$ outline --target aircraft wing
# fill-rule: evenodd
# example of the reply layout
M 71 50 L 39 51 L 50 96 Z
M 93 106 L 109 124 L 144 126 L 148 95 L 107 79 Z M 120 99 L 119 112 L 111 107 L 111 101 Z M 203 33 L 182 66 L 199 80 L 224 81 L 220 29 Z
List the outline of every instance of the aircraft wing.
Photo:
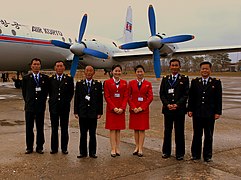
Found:
M 208 47 L 202 48 L 185 49 L 178 49 L 173 55 L 173 57 L 188 56 L 202 55 L 209 54 L 225 53 L 240 52 L 241 52 L 241 46 L 232 46 L 224 47 L 226 46 L 221 46 L 219 47 L 214 47 L 206 48 Z
M 241 52 L 241 46 L 231 46 L 225 47 L 219 46 L 221 47 L 212 47 L 206 48 L 208 47 L 202 48 L 183 49 L 179 49 L 171 55 L 172 57 L 189 56 L 202 55 L 220 53 L 224 53 Z M 143 60 L 152 59 L 152 57 L 153 53 L 147 49 L 143 50 L 137 50 L 131 51 L 133 50 L 123 52 L 115 53 L 112 57 L 114 60 L 122 62 L 124 61 Z

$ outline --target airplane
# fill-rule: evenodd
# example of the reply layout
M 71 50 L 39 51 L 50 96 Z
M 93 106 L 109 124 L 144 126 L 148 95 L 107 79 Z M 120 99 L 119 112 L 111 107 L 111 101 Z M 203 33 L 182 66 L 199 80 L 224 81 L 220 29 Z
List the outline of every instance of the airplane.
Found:
M 70 71 L 71 74 L 74 78 L 78 65 L 86 66 L 90 65 L 98 69 L 103 69 L 108 72 L 109 72 L 114 64 L 121 64 L 129 61 L 153 59 L 154 61 L 154 71 L 157 79 L 159 79 L 161 75 L 161 67 L 160 58 L 168 58 L 182 56 L 189 56 L 223 52 L 237 52 L 241 51 L 241 46 L 194 49 L 178 49 L 177 43 L 188 41 L 193 39 L 194 35 L 181 35 L 166 37 L 156 33 L 156 24 L 154 8 L 151 4 L 148 9 L 149 24 L 151 35 L 149 39 L 145 41 L 132 42 L 132 38 L 122 44 L 121 44 L 116 41 L 95 36 L 90 38 L 84 35 L 87 23 L 87 14 L 84 15 L 81 22 L 78 39 L 72 37 L 75 36 L 66 36 L 62 31 L 54 29 L 37 26 L 29 26 L 21 24 L 15 21 L 11 23 L 4 19 L 0 19 L 0 70 L 5 71 L 12 71 L 23 72 L 28 70 L 30 60 L 36 57 L 42 59 L 42 68 L 45 69 L 52 68 L 55 61 L 60 60 L 65 60 L 72 63 Z M 130 18 L 126 20 L 125 28 L 125 32 L 129 31 L 131 36 L 133 27 L 131 14 L 126 17 L 130 16 Z M 131 12 L 130 6 L 128 9 L 127 14 Z M 143 48 L 140 50 L 133 50 L 133 49 Z

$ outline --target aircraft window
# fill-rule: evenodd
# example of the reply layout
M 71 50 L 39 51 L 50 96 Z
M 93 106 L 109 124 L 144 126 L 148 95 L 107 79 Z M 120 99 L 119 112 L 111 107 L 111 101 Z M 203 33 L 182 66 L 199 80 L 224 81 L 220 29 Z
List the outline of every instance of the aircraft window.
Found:
M 14 30 L 12 30 L 12 34 L 15 36 L 16 35 L 16 31 Z
M 117 47 L 116 43 L 114 41 L 113 44 Z
M 65 38 L 63 36 L 62 38 L 63 42 L 65 42 Z
M 92 39 L 92 41 L 96 41 L 96 39 Z
M 0 28 L 0 34 L 2 34 L 2 30 Z
M 72 39 L 70 38 L 69 37 L 69 42 L 72 43 Z

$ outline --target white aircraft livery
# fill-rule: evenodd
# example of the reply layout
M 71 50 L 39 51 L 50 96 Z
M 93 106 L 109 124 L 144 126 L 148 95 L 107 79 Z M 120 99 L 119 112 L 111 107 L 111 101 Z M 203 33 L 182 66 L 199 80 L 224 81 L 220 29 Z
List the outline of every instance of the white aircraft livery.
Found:
M 237 52 L 241 51 L 241 46 L 223 47 L 200 49 L 178 49 L 176 43 L 188 41 L 193 39 L 194 35 L 180 35 L 169 37 L 164 37 L 157 33 L 156 32 L 156 24 L 154 8 L 151 4 L 148 9 L 149 24 L 151 35 L 148 40 L 135 42 L 132 41 L 132 32 L 133 28 L 132 17 L 132 10 L 128 6 L 126 21 L 124 29 L 124 35 L 122 44 L 116 41 L 98 37 L 84 37 L 85 30 L 87 23 L 87 13 L 83 17 L 80 26 L 79 34 L 78 38 L 73 38 L 76 36 L 69 36 L 59 30 L 35 25 L 29 26 L 16 21 L 10 21 L 6 19 L 0 19 L 0 71 L 15 71 L 22 72 L 29 69 L 29 62 L 35 57 L 42 60 L 42 68 L 46 69 L 53 68 L 54 61 L 61 60 L 69 61 L 72 63 L 70 71 L 71 74 L 74 78 L 78 65 L 87 66 L 85 65 L 90 65 L 95 68 L 104 69 L 109 72 L 113 64 L 120 64 L 128 61 L 153 59 L 154 63 L 154 70 L 156 78 L 160 78 L 161 72 L 161 67 L 160 58 L 169 58 L 179 56 L 187 56 L 223 52 Z M 141 47 L 143 49 L 136 50 Z

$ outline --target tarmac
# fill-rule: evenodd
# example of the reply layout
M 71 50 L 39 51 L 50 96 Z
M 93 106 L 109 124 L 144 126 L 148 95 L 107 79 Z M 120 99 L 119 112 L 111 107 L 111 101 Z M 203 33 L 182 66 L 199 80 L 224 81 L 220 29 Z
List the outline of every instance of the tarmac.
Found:
M 0 153 L 0 179 L 44 179 L 42 180 L 54 179 L 155 179 L 241 179 L 241 96 L 241 77 L 220 77 L 223 87 L 223 114 L 220 119 L 216 122 L 215 126 L 213 150 L 213 161 L 208 163 L 201 160 L 195 161 L 191 160 L 190 148 L 192 139 L 192 122 L 190 118 L 186 116 L 186 124 L 185 129 L 186 139 L 186 154 L 183 161 L 177 161 L 173 155 L 168 159 L 163 159 L 161 151 L 163 139 L 163 116 L 161 113 L 161 103 L 158 94 L 160 83 L 153 78 L 146 78 L 153 83 L 154 100 L 151 105 L 150 119 L 151 129 L 146 131 L 145 148 L 143 157 L 133 156 L 132 153 L 135 147 L 134 142 L 133 132 L 128 129 L 128 110 L 126 114 L 126 121 L 127 129 L 121 132 L 121 156 L 113 158 L 110 155 L 109 131 L 104 128 L 105 120 L 105 115 L 98 121 L 97 136 L 97 141 L 98 145 L 97 150 L 98 159 L 88 158 L 78 159 L 79 136 L 78 121 L 73 115 L 73 109 L 71 107 L 69 132 L 70 136 L 69 149 L 68 147 L 69 154 L 65 155 L 60 152 L 54 155 L 50 154 L 50 135 L 51 131 L 48 108 L 46 109 L 45 128 L 45 137 L 44 154 L 33 153 L 28 155 L 24 154 L 25 150 L 25 126 L 23 104 L 23 100 L 21 94 L 21 90 L 13 88 L 12 83 L 0 83 Z M 175 154 L 175 144 L 173 140 L 172 154 Z

